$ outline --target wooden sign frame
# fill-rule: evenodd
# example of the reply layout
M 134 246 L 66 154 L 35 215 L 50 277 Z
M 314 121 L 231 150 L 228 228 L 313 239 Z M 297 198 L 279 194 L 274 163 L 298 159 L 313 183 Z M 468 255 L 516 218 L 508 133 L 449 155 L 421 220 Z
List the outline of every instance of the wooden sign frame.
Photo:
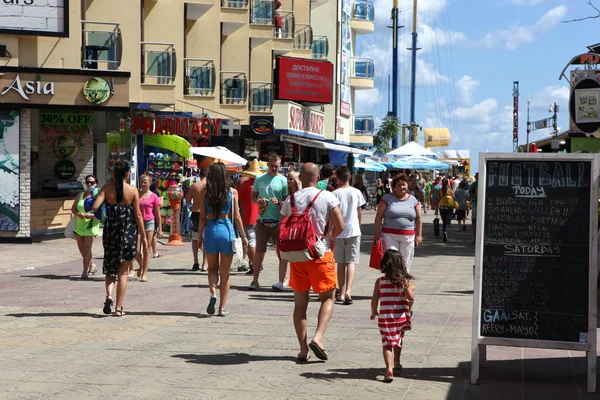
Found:
M 479 166 L 477 223 L 473 309 L 472 330 L 471 384 L 477 384 L 480 364 L 486 360 L 486 345 L 503 346 L 541 348 L 583 351 L 587 352 L 587 390 L 591 393 L 596 392 L 597 323 L 598 235 L 598 190 L 600 171 L 600 156 L 593 154 L 562 154 L 502 153 L 480 153 Z M 551 162 L 558 161 L 587 162 L 591 163 L 589 245 L 589 275 L 588 308 L 588 343 L 527 339 L 492 337 L 485 337 L 480 335 L 481 324 L 482 284 L 482 270 L 484 247 L 485 218 L 487 183 L 487 161 L 546 161 Z

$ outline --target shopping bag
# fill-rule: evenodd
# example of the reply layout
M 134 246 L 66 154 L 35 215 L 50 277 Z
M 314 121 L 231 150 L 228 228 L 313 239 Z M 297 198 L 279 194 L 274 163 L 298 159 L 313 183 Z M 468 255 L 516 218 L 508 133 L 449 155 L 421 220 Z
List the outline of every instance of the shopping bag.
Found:
M 66 226 L 64 232 L 65 237 L 71 239 L 76 239 L 76 237 L 74 231 L 75 226 L 77 217 L 72 217 Z
M 370 259 L 369 264 L 370 268 L 380 270 L 380 264 L 383 257 L 383 249 L 382 242 L 383 241 L 379 240 L 378 241 L 374 241 L 372 245 Z
M 434 235 L 436 238 L 439 237 L 440 231 L 440 222 L 439 217 L 438 219 L 436 215 L 436 217 L 433 221 Z

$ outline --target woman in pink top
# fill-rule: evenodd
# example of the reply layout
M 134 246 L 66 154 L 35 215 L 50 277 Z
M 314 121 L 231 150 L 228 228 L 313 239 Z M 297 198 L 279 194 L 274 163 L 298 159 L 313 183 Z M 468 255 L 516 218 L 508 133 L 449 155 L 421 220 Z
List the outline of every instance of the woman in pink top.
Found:
M 139 232 L 138 235 L 146 235 L 147 243 L 152 243 L 155 233 L 155 224 L 158 223 L 158 237 L 162 236 L 162 228 L 160 212 L 160 198 L 149 190 L 152 180 L 151 175 L 143 174 L 140 178 L 141 188 L 139 194 L 139 205 L 144 223 L 144 232 Z M 148 246 L 142 250 L 138 250 L 136 260 L 140 266 L 137 272 L 137 275 L 141 282 L 147 282 L 147 273 L 150 262 L 150 249 Z M 143 242 L 140 237 L 138 243 Z

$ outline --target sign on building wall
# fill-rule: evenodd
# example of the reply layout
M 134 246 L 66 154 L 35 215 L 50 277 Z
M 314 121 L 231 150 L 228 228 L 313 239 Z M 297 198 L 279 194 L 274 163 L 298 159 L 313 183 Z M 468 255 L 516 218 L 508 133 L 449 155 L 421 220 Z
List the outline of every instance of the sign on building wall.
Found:
M 341 47 L 340 95 L 340 114 L 344 116 L 349 117 L 351 113 L 351 90 L 350 86 L 352 63 L 351 57 L 352 53 L 352 40 L 351 31 L 352 9 L 352 0 L 343 0 L 342 4 Z
M 277 57 L 276 76 L 277 99 L 319 104 L 332 104 L 333 100 L 333 64 L 327 61 L 318 61 L 306 59 L 283 57 Z
M 0 231 L 19 231 L 19 211 L 20 207 L 19 184 L 20 179 L 19 146 L 20 115 L 19 110 L 8 110 L 0 109 L 0 214 Z
M 68 37 L 68 0 L 3 0 L 0 4 L 0 33 L 11 34 Z

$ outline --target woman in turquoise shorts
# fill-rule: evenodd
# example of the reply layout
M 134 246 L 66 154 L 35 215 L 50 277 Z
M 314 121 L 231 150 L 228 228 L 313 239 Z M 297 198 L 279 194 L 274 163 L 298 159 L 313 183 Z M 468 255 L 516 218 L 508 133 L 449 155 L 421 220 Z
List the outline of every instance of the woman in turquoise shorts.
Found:
M 232 245 L 235 234 L 233 223 L 233 218 L 244 246 L 247 246 L 247 241 L 244 231 L 243 222 L 239 211 L 237 190 L 233 189 L 224 164 L 219 162 L 211 164 L 208 174 L 205 188 L 200 191 L 200 219 L 198 235 L 199 246 L 207 256 L 209 289 L 211 297 L 206 312 L 211 315 L 215 314 L 216 296 L 216 288 L 220 278 L 220 301 L 218 315 L 223 317 L 229 315 L 225 308 L 230 285 L 229 274 L 234 252 Z
M 93 197 L 92 191 L 97 189 L 97 181 L 94 175 L 88 175 L 85 179 L 85 183 L 86 191 L 79 194 L 75 200 L 72 207 L 71 212 L 76 218 L 75 228 L 73 230 L 76 235 L 77 245 L 83 259 L 83 270 L 81 278 L 86 279 L 91 274 L 95 272 L 96 265 L 92 261 L 92 247 L 95 237 L 99 235 L 99 220 L 95 218 L 94 214 L 90 212 L 86 212 L 84 208 L 84 201 L 89 198 Z

